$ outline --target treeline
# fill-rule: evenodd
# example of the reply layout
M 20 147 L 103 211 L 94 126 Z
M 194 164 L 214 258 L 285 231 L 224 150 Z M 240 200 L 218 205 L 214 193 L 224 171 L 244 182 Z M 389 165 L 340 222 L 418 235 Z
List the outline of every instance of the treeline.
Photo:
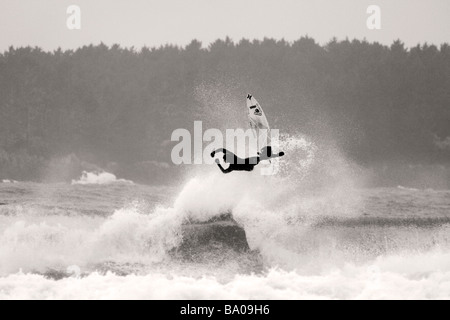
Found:
M 208 121 L 206 113 L 219 101 L 230 99 L 245 104 L 245 94 L 250 91 L 260 100 L 275 127 L 291 133 L 300 132 L 320 141 L 334 141 L 347 156 L 365 166 L 394 160 L 415 164 L 435 164 L 448 162 L 450 158 L 450 85 L 450 45 L 421 45 L 408 49 L 399 40 L 389 46 L 363 41 L 331 41 L 323 47 L 310 38 L 304 37 L 292 43 L 274 40 L 233 42 L 228 39 L 217 41 L 205 48 L 197 40 L 183 48 L 175 46 L 136 49 L 102 45 L 82 47 L 76 50 L 45 52 L 38 48 L 11 48 L 0 56 L 0 178 L 39 180 L 51 170 L 50 163 L 77 162 L 77 171 L 85 162 L 119 171 L 123 176 L 133 178 L 148 176 L 149 181 L 156 172 L 169 171 L 171 145 L 168 141 L 175 128 L 192 128 L 194 119 Z M 220 117 L 233 117 L 234 111 L 223 106 Z

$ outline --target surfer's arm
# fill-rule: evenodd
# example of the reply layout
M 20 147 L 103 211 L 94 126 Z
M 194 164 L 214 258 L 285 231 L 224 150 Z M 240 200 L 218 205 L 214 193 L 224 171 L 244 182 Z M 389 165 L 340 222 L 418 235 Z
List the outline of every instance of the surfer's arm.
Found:
M 237 156 L 233 153 L 224 148 L 220 148 L 212 152 L 211 155 L 213 157 L 218 153 L 222 153 L 224 154 L 223 159 L 226 162 L 231 164 L 234 163 L 238 163 L 239 160 L 238 160 Z
M 223 174 L 227 174 L 232 172 L 233 170 L 231 166 L 229 168 L 225 169 L 223 168 L 221 164 L 216 162 L 217 164 L 217 165 Z
M 230 152 L 224 148 L 220 148 L 215 150 L 211 153 L 211 157 L 213 157 L 218 153 L 223 153 L 225 154 Z

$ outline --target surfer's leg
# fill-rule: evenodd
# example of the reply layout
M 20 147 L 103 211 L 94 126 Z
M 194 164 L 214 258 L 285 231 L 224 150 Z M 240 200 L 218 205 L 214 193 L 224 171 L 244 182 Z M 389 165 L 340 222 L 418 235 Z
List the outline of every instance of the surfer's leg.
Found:
M 272 158 L 273 154 L 272 153 L 272 148 L 271 146 L 267 146 L 263 148 L 262 148 L 260 152 L 259 151 L 259 155 L 261 159 L 262 160 L 266 160 Z
M 269 158 L 272 157 L 272 148 L 271 146 L 267 146 L 266 151 L 267 155 Z
M 268 160 L 282 157 L 286 154 L 284 152 L 280 152 L 277 154 L 271 154 L 273 155 L 269 158 L 268 159 Z
M 263 148 L 262 148 L 260 152 L 260 156 L 262 159 L 263 160 L 269 160 L 275 158 L 282 157 L 286 154 L 284 152 L 280 152 L 276 154 L 274 154 L 271 146 L 267 146 Z

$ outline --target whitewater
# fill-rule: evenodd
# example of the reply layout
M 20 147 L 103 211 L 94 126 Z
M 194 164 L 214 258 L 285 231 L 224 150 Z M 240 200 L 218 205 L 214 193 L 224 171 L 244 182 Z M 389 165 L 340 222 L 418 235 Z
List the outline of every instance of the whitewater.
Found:
M 344 158 L 333 148 L 321 149 L 304 136 L 284 136 L 281 147 L 289 154 L 280 164 L 282 173 L 273 177 L 262 176 L 258 172 L 223 175 L 213 166 L 197 166 L 187 173 L 183 183 L 178 187 L 138 185 L 106 173 L 84 173 L 79 181 L 64 184 L 0 183 L 0 299 L 450 299 L 450 191 L 401 187 L 368 189 L 364 187 L 363 170 Z

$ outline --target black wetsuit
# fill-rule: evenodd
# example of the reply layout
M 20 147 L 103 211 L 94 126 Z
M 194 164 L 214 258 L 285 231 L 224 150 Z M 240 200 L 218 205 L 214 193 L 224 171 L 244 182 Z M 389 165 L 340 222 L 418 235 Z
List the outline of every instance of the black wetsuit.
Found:
M 260 154 L 256 157 L 251 157 L 243 159 L 238 157 L 238 156 L 224 148 L 218 149 L 212 152 L 211 155 L 213 157 L 218 153 L 223 153 L 223 159 L 225 162 L 230 164 L 228 168 L 224 169 L 220 163 L 217 164 L 221 171 L 225 174 L 235 171 L 249 171 L 247 172 L 253 171 L 255 166 L 259 164 L 263 160 L 268 160 L 273 158 L 280 157 L 284 156 L 284 151 L 272 156 L 271 147 L 266 147 L 268 148 L 262 150 L 262 154 Z

